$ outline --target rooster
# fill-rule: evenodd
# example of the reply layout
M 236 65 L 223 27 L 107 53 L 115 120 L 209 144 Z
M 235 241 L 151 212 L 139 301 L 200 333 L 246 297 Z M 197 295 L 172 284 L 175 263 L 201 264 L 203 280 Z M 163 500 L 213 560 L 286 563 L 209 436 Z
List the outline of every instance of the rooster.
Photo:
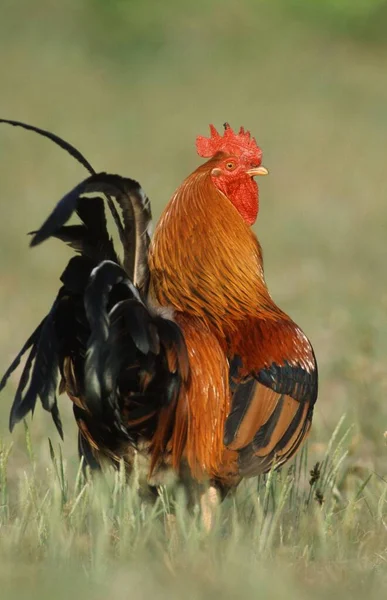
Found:
M 52 133 L 15 121 L 0 120 L 44 135 L 70 153 L 91 175 L 62 198 L 40 229 L 32 234 L 31 247 L 51 237 L 60 239 L 76 251 L 61 276 L 62 285 L 50 311 L 30 337 L 2 379 L 0 389 L 28 351 L 10 414 L 10 429 L 34 409 L 38 398 L 51 415 L 59 432 L 63 436 L 56 391 L 65 392 L 72 402 L 79 433 L 79 454 L 92 469 L 98 469 L 106 459 L 116 466 L 123 460 L 129 473 L 136 455 L 144 456 L 148 464 L 148 485 L 155 485 L 165 471 L 173 471 L 180 480 L 199 486 L 210 483 L 222 497 L 241 480 L 279 467 L 293 456 L 309 432 L 317 393 L 317 366 L 312 346 L 302 331 L 272 300 L 265 282 L 261 247 L 251 228 L 259 212 L 259 195 L 255 177 L 268 174 L 262 163 L 262 153 L 254 138 L 242 128 L 237 134 L 227 123 L 222 136 L 210 125 L 211 137 L 197 137 L 197 153 L 207 160 L 183 181 L 166 207 L 151 239 L 150 234 L 151 216 L 149 200 L 140 185 L 132 179 L 104 173 L 97 174 L 78 150 Z M 123 246 L 123 259 L 119 259 L 106 225 L 105 203 L 111 211 Z M 79 216 L 80 224 L 65 225 L 74 212 Z

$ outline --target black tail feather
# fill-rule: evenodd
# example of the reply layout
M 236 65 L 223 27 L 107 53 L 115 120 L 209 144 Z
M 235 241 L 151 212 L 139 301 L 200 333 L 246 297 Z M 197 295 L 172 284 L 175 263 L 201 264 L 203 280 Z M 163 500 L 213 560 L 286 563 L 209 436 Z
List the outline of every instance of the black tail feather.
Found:
M 114 197 L 122 209 L 124 224 L 121 238 L 124 248 L 124 265 L 128 276 L 135 283 L 141 283 L 140 288 L 145 288 L 148 276 L 147 263 L 147 252 L 149 244 L 149 231 L 151 216 L 148 200 L 138 183 L 131 179 L 104 173 L 93 175 L 82 182 L 62 198 L 38 231 L 34 235 L 31 242 L 31 247 L 40 244 L 51 236 L 63 239 L 78 251 L 89 244 L 88 253 L 90 255 L 90 240 L 99 240 L 99 244 L 103 243 L 106 250 L 103 258 L 118 261 L 106 228 L 106 221 L 101 198 L 85 198 L 83 194 L 104 194 L 107 198 Z M 75 211 L 78 213 L 87 230 L 63 227 Z M 139 226 L 137 226 L 140 198 L 146 208 L 146 213 Z M 94 215 L 94 202 L 96 210 Z
M 2 119 L 0 117 L 0 123 L 4 123 L 13 126 L 20 127 L 24 129 L 32 131 L 38 134 L 51 140 L 61 148 L 67 152 L 89 171 L 90 174 L 94 174 L 95 172 L 92 166 L 82 154 L 73 146 L 58 136 L 50 132 L 28 124 L 18 121 L 14 120 Z
M 88 466 L 92 470 L 97 471 L 101 470 L 101 466 L 95 457 L 93 453 L 90 445 L 84 437 L 80 431 L 78 433 L 78 451 L 80 458 L 84 458 L 84 468 Z
M 120 182 L 126 192 L 115 197 L 121 208 L 124 226 L 125 242 L 123 242 L 124 252 L 124 267 L 127 273 L 133 282 L 140 290 L 144 290 L 147 286 L 149 275 L 147 257 L 150 241 L 150 231 L 152 220 L 150 201 L 140 186 L 136 181 L 126 179 Z
M 104 189 L 100 189 L 106 196 L 107 203 L 119 232 L 120 239 L 124 249 L 124 265 L 131 280 L 142 291 L 146 291 L 149 277 L 147 261 L 147 255 L 150 239 L 151 212 L 149 199 L 136 181 L 116 175 L 106 175 Z M 50 140 L 67 152 L 81 164 L 92 176 L 96 176 L 102 186 L 102 181 L 86 158 L 72 145 L 58 136 L 48 131 L 20 121 L 7 119 L 0 119 L 0 123 L 2 123 L 32 131 Z M 32 247 L 51 236 L 55 236 L 55 224 L 57 230 L 64 224 L 75 210 L 76 199 L 70 191 L 70 196 L 65 203 L 60 202 L 54 212 L 56 218 L 49 219 L 35 235 L 31 243 Z M 112 198 L 116 199 L 122 210 L 124 225 L 122 223 Z M 81 214 L 83 208 L 79 205 L 76 210 L 83 222 L 87 225 Z M 107 259 L 116 260 L 110 252 L 103 257 Z M 79 244 L 72 240 L 78 252 Z M 106 189 L 106 185 L 113 186 L 110 191 Z M 98 192 L 98 188 L 89 192 Z M 84 189 L 83 193 L 87 193 Z
M 9 422 L 9 428 L 12 433 L 14 425 L 24 418 L 24 417 L 30 410 L 33 414 L 35 408 L 37 397 L 36 395 L 30 399 L 29 405 L 27 406 L 23 399 L 23 392 L 29 381 L 31 369 L 37 353 L 37 344 L 34 344 L 27 359 L 20 378 L 13 403 L 11 408 Z
M 66 243 L 80 255 L 71 259 L 61 277 L 63 285 L 49 313 L 25 344 L 0 382 L 0 391 L 25 354 L 30 349 L 17 389 L 10 416 L 10 429 L 34 409 L 39 397 L 44 409 L 50 412 L 59 434 L 63 435 L 57 400 L 58 378 L 63 377 L 58 391 L 66 391 L 74 402 L 74 414 L 81 430 L 79 437 L 79 451 L 91 468 L 99 468 L 98 457 L 103 454 L 115 460 L 140 438 L 149 442 L 155 432 L 162 408 L 168 406 L 170 423 L 182 383 L 189 375 L 189 362 L 183 336 L 177 324 L 148 307 L 145 299 L 149 280 L 147 256 L 150 240 L 151 209 L 149 200 L 136 180 L 105 173 L 97 173 L 75 148 L 51 133 L 20 122 L 0 119 L 5 123 L 33 131 L 53 141 L 79 161 L 92 174 L 62 198 L 38 231 L 34 232 L 30 246 L 35 246 L 54 236 Z M 123 269 L 120 264 L 107 228 L 104 201 L 111 210 L 124 250 Z M 81 222 L 75 225 L 66 224 L 75 212 Z M 165 448 L 170 430 L 169 426 L 165 428 Z
M 8 380 L 13 371 L 18 367 L 20 363 L 23 356 L 28 349 L 36 343 L 39 338 L 40 333 L 46 319 L 43 320 L 28 339 L 25 343 L 22 348 L 5 373 L 0 382 L 0 392 L 5 387 Z
M 104 181 L 103 174 L 94 175 L 81 182 L 61 199 L 39 230 L 35 232 L 30 244 L 31 246 L 35 246 L 43 242 L 52 236 L 55 236 L 56 232 L 68 221 L 74 212 L 78 210 L 79 200 L 81 194 L 90 193 L 97 193 L 101 191 L 98 186 L 99 183 Z
M 111 375 L 108 368 L 108 352 L 107 343 L 109 336 L 109 323 L 108 308 L 109 296 L 114 286 L 125 284 L 126 292 L 140 300 L 138 292 L 127 278 L 125 271 L 115 263 L 109 261 L 105 261 L 92 271 L 84 297 L 86 315 L 90 325 L 91 333 L 89 341 L 85 366 L 86 398 L 89 409 L 100 413 L 102 409 L 101 399 L 107 400 L 113 409 L 115 402 L 115 391 Z
M 139 302 L 138 299 L 127 299 L 116 304 L 109 315 L 111 330 L 116 329 L 119 331 L 130 331 L 131 339 L 135 346 L 142 354 L 147 355 L 150 351 L 154 354 L 158 354 L 160 350 L 160 345 L 156 327 L 153 323 L 153 319 L 145 305 Z
M 60 278 L 66 289 L 73 294 L 83 294 L 87 286 L 91 272 L 95 266 L 95 261 L 92 260 L 85 256 L 73 256 L 68 263 Z
M 70 154 L 74 158 L 92 175 L 96 173 L 96 172 L 88 161 L 81 153 L 81 152 L 69 143 L 58 136 L 46 130 L 19 121 L 6 119 L 0 119 L 0 123 L 2 123 L 17 127 L 20 127 L 26 130 L 32 131 L 48 139 Z M 116 208 L 113 202 L 109 196 L 107 196 L 107 202 L 119 232 L 121 241 L 123 242 L 124 236 L 124 231 Z
M 39 338 L 35 341 L 25 365 L 19 384 L 12 407 L 10 417 L 10 429 L 12 430 L 15 424 L 24 418 L 29 412 L 33 413 L 38 396 L 44 408 L 51 413 L 59 433 L 63 438 L 63 432 L 58 411 L 56 394 L 59 371 L 59 360 L 54 318 L 57 305 L 57 300 L 44 321 L 39 333 Z M 26 394 L 22 394 L 29 380 L 29 385 Z M 31 367 L 33 372 L 30 377 Z

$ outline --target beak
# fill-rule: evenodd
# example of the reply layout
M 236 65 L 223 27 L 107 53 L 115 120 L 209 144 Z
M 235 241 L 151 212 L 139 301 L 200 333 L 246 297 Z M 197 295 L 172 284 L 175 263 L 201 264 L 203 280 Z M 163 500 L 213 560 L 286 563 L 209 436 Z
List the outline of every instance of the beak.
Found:
M 269 171 L 263 166 L 259 166 L 259 167 L 248 170 L 245 172 L 251 177 L 268 175 L 269 173 Z

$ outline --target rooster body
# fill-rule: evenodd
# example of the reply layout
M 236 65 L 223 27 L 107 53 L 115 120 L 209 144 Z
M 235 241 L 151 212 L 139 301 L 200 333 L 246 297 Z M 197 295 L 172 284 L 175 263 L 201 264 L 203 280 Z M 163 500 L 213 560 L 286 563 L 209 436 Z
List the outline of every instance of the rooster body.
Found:
M 253 210 L 243 216 L 225 194 L 214 183 L 213 171 L 219 177 L 218 171 L 238 154 L 238 149 L 229 149 L 226 144 L 225 152 L 219 152 L 187 178 L 168 205 L 156 229 L 150 250 L 151 293 L 162 306 L 173 306 L 176 321 L 184 332 L 187 324 L 200 322 L 206 333 L 201 345 L 206 348 L 193 377 L 199 379 L 191 396 L 188 390 L 188 421 L 209 420 L 202 428 L 192 426 L 192 436 L 187 440 L 189 463 L 192 471 L 199 476 L 200 471 L 225 484 L 243 476 L 256 475 L 284 462 L 293 455 L 309 431 L 317 390 L 317 368 L 311 344 L 301 330 L 272 300 L 265 283 L 261 247 L 250 227 L 251 214 L 258 211 L 257 192 L 252 194 Z M 212 379 L 205 365 L 226 360 L 225 368 L 230 370 L 231 385 L 221 385 L 219 379 Z M 188 344 L 189 359 L 194 361 L 198 344 Z M 211 389 L 218 390 L 212 400 L 212 423 L 209 395 Z M 255 150 L 252 159 L 259 169 L 260 157 Z
M 271 299 L 264 278 L 261 247 L 250 227 L 259 212 L 258 189 L 253 177 L 267 173 L 261 165 L 262 153 L 251 136 L 242 129 L 237 135 L 227 125 L 223 138 L 211 127 L 211 138 L 197 138 L 198 153 L 210 159 L 185 180 L 166 207 L 149 247 L 150 208 L 147 198 L 137 182 L 117 176 L 96 174 L 75 148 L 71 153 L 91 170 L 91 176 L 65 196 L 34 237 L 32 245 L 54 236 L 66 242 L 78 252 L 61 276 L 62 286 L 49 314 L 27 342 L 1 382 L 1 388 L 26 351 L 30 352 L 20 379 L 11 413 L 11 427 L 33 409 L 39 396 L 45 409 L 50 411 L 60 432 L 61 426 L 56 397 L 57 386 L 71 398 L 79 430 L 79 449 L 87 464 L 97 469 L 105 457 L 117 465 L 123 458 L 130 470 L 136 451 L 144 455 L 149 463 L 149 483 L 167 468 L 198 483 L 209 481 L 224 491 L 236 485 L 242 477 L 256 475 L 281 465 L 294 454 L 309 431 L 317 392 L 317 368 L 311 344 L 301 330 Z M 121 265 L 107 231 L 103 197 L 107 199 L 124 245 L 124 259 Z M 64 225 L 74 211 L 81 218 L 81 225 Z M 121 208 L 123 224 L 116 210 L 115 203 Z

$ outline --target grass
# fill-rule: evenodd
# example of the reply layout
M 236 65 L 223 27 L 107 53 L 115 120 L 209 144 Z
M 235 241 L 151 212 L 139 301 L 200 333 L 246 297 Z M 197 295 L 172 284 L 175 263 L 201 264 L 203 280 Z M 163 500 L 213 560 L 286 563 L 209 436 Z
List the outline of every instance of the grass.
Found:
M 7 470 L 10 448 L 4 445 L 0 451 L 1 528 L 0 551 L 4 589 L 14 589 L 14 568 L 7 573 L 6 566 L 18 562 L 19 591 L 26 590 L 31 598 L 64 585 L 65 594 L 81 593 L 87 598 L 103 598 L 107 593 L 121 599 L 132 593 L 138 598 L 146 598 L 150 593 L 162 598 L 183 594 L 189 598 L 210 598 L 216 593 L 228 598 L 256 598 L 258 591 L 268 598 L 282 597 L 290 584 L 300 596 L 319 598 L 334 592 L 349 598 L 356 591 L 376 598 L 387 581 L 387 525 L 386 520 L 387 482 L 371 472 L 365 480 L 345 466 L 350 433 L 342 419 L 334 431 L 323 460 L 308 473 L 307 446 L 291 467 L 242 484 L 235 494 L 227 499 L 217 513 L 215 526 L 210 534 L 204 529 L 198 512 L 187 513 L 182 490 L 161 488 L 159 500 L 151 504 L 141 500 L 137 490 L 137 472 L 128 484 L 123 469 L 94 478 L 80 467 L 71 475 L 60 449 L 54 449 L 50 441 L 50 463 L 43 472 L 36 460 L 27 426 L 26 438 L 29 460 L 16 486 L 8 482 Z
M 22 425 L 8 433 L 8 413 L 17 378 L 0 398 L 1 469 L 0 583 L 3 597 L 133 597 L 255 597 L 380 597 L 386 584 L 386 517 L 387 343 L 385 144 L 387 133 L 387 48 L 380 33 L 385 31 L 384 2 L 321 2 L 314 12 L 311 3 L 240 0 L 185 2 L 96 2 L 4 0 L 0 18 L 0 116 L 28 121 L 55 131 L 79 147 L 96 169 L 115 171 L 138 179 L 150 195 L 156 219 L 179 183 L 199 163 L 193 146 L 196 134 L 205 134 L 208 122 L 246 125 L 256 135 L 271 173 L 260 185 L 260 213 L 255 229 L 264 249 L 267 281 L 274 299 L 299 323 L 312 340 L 319 364 L 320 391 L 307 455 L 299 456 L 294 475 L 273 475 L 267 483 L 247 482 L 220 508 L 216 530 L 206 537 L 197 518 L 185 514 L 182 501 L 176 498 L 178 517 L 173 535 L 166 534 L 164 505 L 142 506 L 131 487 L 123 488 L 110 472 L 102 482 L 79 479 L 75 432 L 70 403 L 63 399 L 61 409 L 66 434 L 60 459 L 57 436 L 46 413 L 38 409 L 30 428 L 28 445 Z M 58 276 L 70 254 L 54 240 L 30 252 L 25 234 L 39 225 L 60 197 L 86 175 L 80 167 L 43 139 L 0 125 L 0 373 L 4 371 L 36 323 L 45 314 L 58 287 Z M 317 462 L 322 463 L 328 450 L 330 472 L 346 453 L 320 505 L 309 485 L 309 472 Z M 331 450 L 328 443 L 343 412 L 348 415 Z M 50 456 L 47 438 L 52 438 L 60 481 Z M 337 451 L 337 443 L 351 425 L 351 432 Z

